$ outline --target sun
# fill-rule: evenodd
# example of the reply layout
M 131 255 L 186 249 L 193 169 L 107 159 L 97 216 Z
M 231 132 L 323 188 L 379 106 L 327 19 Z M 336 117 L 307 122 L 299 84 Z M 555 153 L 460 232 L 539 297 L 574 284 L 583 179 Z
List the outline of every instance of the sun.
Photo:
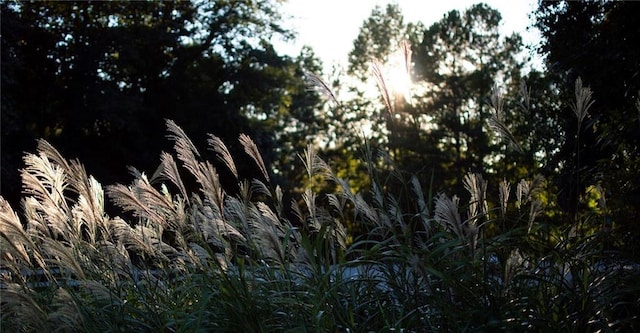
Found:
M 389 83 L 389 87 L 395 98 L 403 97 L 406 102 L 411 102 L 411 89 L 413 85 L 409 68 L 403 61 L 393 61 L 385 65 L 385 70 Z
M 384 86 L 392 96 L 395 103 L 407 103 L 411 104 L 412 89 L 413 85 L 411 74 L 411 69 L 412 65 L 411 60 L 411 49 L 408 43 L 403 42 L 397 50 L 389 55 L 386 62 L 378 69 L 381 73 L 385 82 Z

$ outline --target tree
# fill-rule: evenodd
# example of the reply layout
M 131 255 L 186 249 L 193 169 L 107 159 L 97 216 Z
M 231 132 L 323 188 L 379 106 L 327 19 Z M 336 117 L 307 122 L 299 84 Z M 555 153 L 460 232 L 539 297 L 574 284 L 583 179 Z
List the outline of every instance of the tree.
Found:
M 456 10 L 450 11 L 443 18 L 426 29 L 420 24 L 404 25 L 402 17 L 398 10 L 391 5 L 386 12 L 374 11 L 371 18 L 364 23 L 350 55 L 351 72 L 362 77 L 371 76 L 371 72 L 363 75 L 366 63 L 375 58 L 386 61 L 393 45 L 389 41 L 408 40 L 412 48 L 403 54 L 412 54 L 408 61 L 413 80 L 413 91 L 410 101 L 404 101 L 402 97 L 395 98 L 397 105 L 376 111 L 379 116 L 370 119 L 383 119 L 377 138 L 378 142 L 387 144 L 401 166 L 411 172 L 423 172 L 427 178 L 433 177 L 435 190 L 441 190 L 452 185 L 462 186 L 459 181 L 467 171 L 491 172 L 492 168 L 487 164 L 490 157 L 498 152 L 499 147 L 485 129 L 487 120 L 490 114 L 487 106 L 494 84 L 500 84 L 512 90 L 519 84 L 521 64 L 516 56 L 521 49 L 521 38 L 517 35 L 502 37 L 498 32 L 501 16 L 499 12 L 485 5 L 478 4 L 461 13 Z
M 425 93 L 419 97 L 418 113 L 431 118 L 430 122 L 436 124 L 434 129 L 430 134 L 433 138 L 432 148 L 440 150 L 439 157 L 440 165 L 452 171 L 453 180 L 460 180 L 467 171 L 483 172 L 491 172 L 494 167 L 487 164 L 487 159 L 495 155 L 497 148 L 491 139 L 491 134 L 486 129 L 487 120 L 490 116 L 489 99 L 494 86 L 511 88 L 519 83 L 522 64 L 515 57 L 521 49 L 521 38 L 516 34 L 506 37 L 500 36 L 498 29 L 501 19 L 500 13 L 484 4 L 477 4 L 461 13 L 455 10 L 448 13 L 440 21 L 435 23 L 424 32 L 421 44 L 416 49 L 416 80 L 426 83 Z
M 406 24 L 400 8 L 395 4 L 389 4 L 383 9 L 378 6 L 374 7 L 369 17 L 363 22 L 358 35 L 353 43 L 353 48 L 349 53 L 349 60 L 348 73 L 356 76 L 363 81 L 370 75 L 370 67 L 373 61 L 378 61 L 386 63 L 390 54 L 397 49 L 399 44 L 413 34 L 413 31 L 418 28 L 413 24 Z
M 310 106 L 318 102 L 318 98 L 306 93 L 301 77 L 306 65 L 314 64 L 313 53 L 308 52 L 297 59 L 277 54 L 269 41 L 275 36 L 291 39 L 291 33 L 279 27 L 278 1 L 246 1 L 102 2 L 2 2 L 2 138 L 10 137 L 11 144 L 3 139 L 2 154 L 2 194 L 15 198 L 19 189 L 17 171 L 23 150 L 34 150 L 35 138 L 46 138 L 66 155 L 79 157 L 91 172 L 106 184 L 126 179 L 127 164 L 153 173 L 161 150 L 166 148 L 164 118 L 176 120 L 197 142 L 205 142 L 207 133 L 214 133 L 233 147 L 242 131 L 248 134 L 258 143 L 268 162 L 289 158 L 282 156 L 293 152 L 277 148 L 278 134 L 295 122 L 300 129 L 308 125 Z M 239 147 L 233 156 L 242 156 Z
M 565 96 L 562 100 L 575 100 L 571 95 L 576 79 L 580 78 L 593 92 L 594 103 L 580 129 L 575 124 L 575 119 L 566 119 L 567 141 L 561 152 L 568 167 L 563 169 L 565 181 L 560 183 L 563 193 L 565 209 L 574 213 L 577 206 L 584 203 L 587 188 L 598 183 L 605 189 L 608 197 L 607 205 L 618 222 L 635 221 L 640 215 L 640 175 L 640 134 L 637 130 L 639 110 L 636 104 L 640 93 L 640 25 L 637 20 L 640 6 L 633 2 L 601 1 L 579 2 L 562 1 L 558 2 L 541 2 L 535 15 L 536 25 L 541 31 L 543 38 L 539 53 L 545 56 L 548 74 L 553 80 L 562 84 L 559 89 Z M 571 115 L 570 104 L 549 110 L 550 116 L 560 112 Z M 638 229 L 629 225 L 632 230 Z

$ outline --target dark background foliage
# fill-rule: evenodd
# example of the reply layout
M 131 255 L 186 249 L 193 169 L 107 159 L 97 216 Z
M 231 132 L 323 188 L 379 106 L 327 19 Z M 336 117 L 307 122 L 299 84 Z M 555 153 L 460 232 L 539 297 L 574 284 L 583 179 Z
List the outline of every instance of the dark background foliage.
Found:
M 279 27 L 275 2 L 232 1 L 198 2 L 184 1 L 168 2 L 2 2 L 2 195 L 16 201 L 20 192 L 18 171 L 23 153 L 35 150 L 35 138 L 45 138 L 66 155 L 79 158 L 94 176 L 107 184 L 127 181 L 127 165 L 152 174 L 157 166 L 160 152 L 168 148 L 164 119 L 172 119 L 181 124 L 194 140 L 204 145 L 207 133 L 212 133 L 231 145 L 234 156 L 243 157 L 236 144 L 240 133 L 247 133 L 257 142 L 269 164 L 278 165 L 278 158 L 284 158 L 292 152 L 275 143 L 282 139 L 298 144 L 299 138 L 277 134 L 297 118 L 296 127 L 313 126 L 310 115 L 319 100 L 306 92 L 301 78 L 303 69 L 318 70 L 318 62 L 309 50 L 296 59 L 278 54 L 271 45 L 271 38 L 291 38 L 290 34 Z
M 610 195 L 624 199 L 625 212 L 629 214 L 626 218 L 637 220 L 640 206 L 640 168 L 638 170 L 640 134 L 636 129 L 640 121 L 639 108 L 635 105 L 640 94 L 640 25 L 636 19 L 640 13 L 640 5 L 630 1 L 591 1 L 587 2 L 542 2 L 535 14 L 536 24 L 543 36 L 539 52 L 546 57 L 547 77 L 561 85 L 559 89 L 564 96 L 570 96 L 576 78 L 581 77 L 593 90 L 595 103 L 582 135 L 583 140 L 579 148 L 585 176 L 590 178 L 583 182 L 605 181 L 612 191 Z M 573 193 L 568 200 L 574 203 L 566 206 L 575 206 L 575 184 L 562 184 L 566 191 Z M 568 131 L 567 151 L 574 146 L 575 128 Z M 571 177 L 560 177 L 566 180 L 575 179 Z M 564 155 L 570 154 L 565 150 Z

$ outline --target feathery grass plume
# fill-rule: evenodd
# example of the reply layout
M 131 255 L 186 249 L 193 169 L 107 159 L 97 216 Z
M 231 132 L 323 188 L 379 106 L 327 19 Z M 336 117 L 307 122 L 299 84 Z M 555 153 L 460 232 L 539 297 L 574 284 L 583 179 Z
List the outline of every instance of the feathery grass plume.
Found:
M 240 142 L 244 148 L 245 153 L 246 153 L 252 158 L 259 168 L 267 182 L 271 181 L 270 180 L 266 167 L 257 146 L 251 138 L 245 134 L 241 134 L 239 137 Z
M 510 253 L 504 266 L 504 277 L 505 285 L 509 285 L 509 284 L 512 279 L 519 271 L 523 271 L 525 267 L 524 266 L 525 260 L 520 250 L 518 249 L 513 249 Z
M 490 97 L 491 102 L 490 105 L 494 113 L 488 118 L 488 124 L 490 128 L 496 132 L 502 137 L 506 139 L 508 143 L 515 147 L 518 152 L 523 153 L 523 149 L 517 141 L 515 137 L 508 128 L 504 122 L 504 97 L 500 89 L 496 85 L 492 89 L 492 93 Z
M 516 189 L 516 196 L 517 204 L 518 208 L 519 208 L 526 203 L 532 200 L 535 195 L 540 192 L 542 186 L 544 182 L 544 176 L 537 174 L 532 181 L 527 181 L 523 179 L 517 184 Z
M 114 235 L 114 242 L 108 241 L 100 241 L 96 247 L 96 253 L 100 254 L 100 260 L 104 260 L 104 266 L 113 271 L 115 274 L 114 282 L 117 281 L 118 275 L 124 275 L 128 272 L 131 272 L 133 268 L 133 264 L 130 256 L 123 242 L 118 242 L 120 235 Z M 118 217 L 110 221 L 112 224 L 123 223 Z
M 504 215 L 505 217 L 507 208 L 511 187 L 510 183 L 504 178 L 503 179 L 499 184 L 499 194 L 500 206 L 502 214 L 503 217 Z
M 56 309 L 56 310 L 48 315 L 48 320 L 53 323 L 58 330 L 65 332 L 77 332 L 84 331 L 84 323 L 83 321 L 84 317 L 81 310 L 81 305 L 78 305 L 76 301 L 77 299 L 67 290 L 63 288 L 58 288 L 54 295 L 52 307 Z
M 202 268 L 206 263 L 210 261 L 212 257 L 210 252 L 198 243 L 193 242 L 189 242 L 187 245 L 189 250 L 187 254 L 191 257 L 191 261 L 197 264 L 199 268 Z
M 145 178 L 144 179 L 151 183 L 161 175 L 157 172 L 154 172 L 154 174 L 151 179 L 147 177 L 145 172 L 141 171 L 136 168 L 132 166 L 127 166 L 127 170 L 129 174 L 133 177 L 134 181 L 134 184 L 136 180 Z
M 25 218 L 27 225 L 27 231 L 33 240 L 44 238 L 56 238 L 65 234 L 67 228 L 61 228 L 61 226 L 65 226 L 67 224 L 49 222 L 52 220 L 60 220 L 64 219 L 64 214 L 60 214 L 57 207 L 49 205 L 44 205 L 35 198 L 30 196 L 23 199 L 23 207 L 25 214 Z M 60 215 L 57 217 L 52 217 L 52 216 Z
M 238 197 L 246 206 L 251 200 L 253 192 L 251 184 L 250 184 L 248 179 L 243 179 L 245 180 L 240 181 L 238 185 L 239 187 Z
M 234 245 L 243 245 L 247 244 L 249 235 L 245 236 L 240 230 L 231 225 L 228 221 L 224 221 L 220 218 L 212 219 L 207 219 L 203 217 L 207 215 L 205 214 L 196 215 L 198 219 L 197 221 L 198 227 L 206 244 L 214 249 L 217 257 L 221 254 L 227 261 L 234 257 L 235 253 L 233 253 Z M 241 228 L 241 230 L 247 233 L 248 227 Z
M 74 277 L 78 279 L 86 279 L 86 275 L 83 266 L 86 262 L 81 254 L 73 248 L 71 244 L 68 245 L 54 239 L 46 238 L 43 241 L 41 248 L 46 261 L 48 261 L 61 269 L 69 270 Z
M 225 216 L 221 216 L 213 211 L 210 206 L 203 207 L 203 213 L 207 223 L 215 222 L 217 232 L 227 237 L 232 236 L 231 238 L 243 242 L 247 241 L 245 237 L 251 237 L 248 234 L 249 230 L 247 222 L 250 218 L 250 202 L 244 198 L 240 199 L 229 196 L 227 198 L 223 213 Z
M 189 203 L 189 197 L 187 193 L 186 188 L 183 181 L 181 177 L 175 160 L 171 154 L 162 151 L 161 155 L 160 176 L 177 186 L 180 193 L 185 200 Z
M 301 195 L 304 202 L 307 207 L 308 216 L 308 220 L 310 229 L 314 231 L 320 230 L 321 225 L 318 219 L 318 213 L 316 207 L 316 194 L 310 189 L 306 189 L 304 193 Z M 300 215 L 301 217 L 304 215 Z
M 220 184 L 218 172 L 210 162 L 200 162 L 195 158 L 200 156 L 196 148 L 180 127 L 176 125 L 172 120 L 167 120 L 167 126 L 170 133 L 168 137 L 175 141 L 175 149 L 179 159 L 183 162 L 186 168 L 195 178 L 200 185 L 205 199 L 214 204 L 219 212 L 224 211 L 224 199 L 226 195 Z
M 299 222 L 304 225 L 303 226 L 307 227 L 305 219 L 299 204 L 295 201 L 297 200 L 292 199 L 291 202 L 290 206 L 291 212 L 298 222 Z
M 403 57 L 404 68 L 406 72 L 406 77 L 410 80 L 412 76 L 411 74 L 412 64 L 412 53 L 411 44 L 406 40 L 402 40 L 400 47 Z M 409 104 L 412 104 L 412 96 L 410 91 L 405 91 L 404 94 Z
M 354 220 L 359 217 L 365 225 L 369 225 L 373 227 L 368 230 L 369 234 L 386 237 L 396 232 L 394 228 L 404 223 L 404 221 L 400 221 L 402 218 L 402 211 L 397 205 L 397 201 L 391 193 L 387 193 L 384 189 L 381 190 L 378 184 L 373 183 L 370 191 L 372 198 L 365 197 L 363 193 L 357 192 L 353 198 L 354 210 Z
M 93 299 L 103 304 L 106 304 L 118 306 L 122 304 L 120 297 L 122 296 L 116 294 L 106 286 L 101 283 L 97 281 L 91 280 L 86 280 L 81 282 L 81 285 L 84 291 L 88 293 L 91 297 Z
M 307 173 L 308 179 L 311 180 L 316 173 L 317 169 L 317 165 L 316 162 L 318 158 L 315 148 L 312 144 L 308 144 L 304 152 L 303 156 L 297 155 L 302 161 L 304 166 Z
M 399 225 L 404 235 L 408 234 L 407 233 L 407 225 L 404 220 L 403 213 L 398 201 L 391 193 L 387 193 L 386 198 L 386 214 L 379 214 L 384 222 L 386 222 L 386 226 L 391 230 L 397 225 Z
M 175 141 L 174 148 L 178 156 L 178 159 L 182 161 L 186 168 L 201 186 L 201 190 L 206 199 L 216 204 L 219 211 L 223 211 L 223 204 L 225 193 L 220 184 L 217 171 L 213 165 L 207 161 L 203 163 L 198 161 L 196 157 L 200 155 L 196 148 L 180 127 L 176 125 L 173 121 L 167 119 L 167 126 L 170 134 L 167 136 Z
M 536 218 L 544 211 L 541 201 L 537 199 L 533 199 L 531 202 L 530 207 L 528 225 L 528 232 L 530 232 L 533 226 L 533 224 Z
M 86 233 L 89 237 L 88 242 L 92 244 L 99 240 L 108 238 L 108 232 L 107 219 L 104 209 L 104 191 L 101 184 L 91 175 L 89 178 L 82 182 L 82 190 L 72 210 L 73 215 L 78 225 L 77 229 L 80 231 L 82 225 L 86 226 Z
M 340 220 L 336 219 L 334 219 L 334 224 L 333 222 L 334 230 L 334 237 L 337 241 L 341 249 L 347 249 L 347 241 L 349 236 L 347 230 L 345 226 Z
M 247 202 L 245 207 L 247 212 L 247 220 L 244 222 L 246 226 L 242 231 L 246 234 L 246 236 L 250 241 L 249 245 L 256 249 L 261 250 L 260 245 L 262 238 L 267 231 L 268 224 L 264 222 L 264 219 L 261 213 L 257 207 L 253 202 Z
M 530 232 L 533 226 L 533 222 L 535 221 L 536 217 L 540 215 L 543 211 L 542 203 L 534 196 L 542 190 L 542 186 L 544 181 L 544 177 L 540 175 L 536 175 L 532 181 L 527 181 L 523 179 L 516 185 L 516 204 L 518 209 L 522 209 L 523 205 L 529 202 L 530 204 L 528 226 L 528 232 Z
M 494 111 L 493 116 L 499 121 L 504 121 L 504 96 L 502 91 L 496 84 L 492 88 L 490 98 L 490 105 Z
M 0 258 L 0 262 L 4 268 L 10 262 L 10 266 L 14 266 L 13 264 L 17 261 L 21 264 L 31 265 L 31 261 L 27 249 L 35 249 L 35 245 L 23 227 L 18 216 L 5 199 L 0 196 L 0 249 L 1 253 Z
M 425 200 L 423 191 L 420 182 L 416 176 L 412 174 L 410 181 L 411 189 L 412 191 L 416 197 L 416 201 L 418 205 L 419 213 L 422 214 L 429 215 L 428 207 Z
M 188 160 L 195 160 L 194 156 L 195 157 L 200 157 L 198 150 L 180 126 L 178 126 L 173 120 L 167 119 L 165 121 L 169 134 L 166 134 L 168 138 L 177 144 L 176 150 L 177 154 L 184 153 L 183 156 Z
M 128 212 L 132 212 L 137 217 L 147 219 L 156 225 L 166 227 L 166 216 L 154 208 L 150 203 L 152 204 L 153 199 L 149 200 L 149 194 L 145 195 L 145 192 L 153 188 L 150 186 L 145 186 L 146 179 L 136 179 L 133 185 L 128 187 L 121 184 L 112 185 L 107 188 L 107 192 L 110 197 L 117 206 Z M 152 195 L 158 199 L 158 203 L 165 204 L 166 206 L 165 198 L 161 195 Z
M 175 142 L 174 149 L 176 152 L 179 160 L 184 164 L 186 169 L 199 181 L 200 170 L 197 157 L 201 157 L 196 147 L 180 127 L 172 120 L 166 120 L 166 125 L 169 132 L 167 136 L 169 139 Z
M 260 213 L 260 219 L 262 235 L 258 240 L 261 242 L 263 254 L 266 251 L 269 257 L 276 260 L 279 264 L 284 265 L 288 260 L 288 258 L 293 256 L 293 248 L 289 242 L 283 243 L 285 236 L 291 227 L 292 226 L 283 224 L 278 216 L 273 212 L 269 206 L 262 202 L 257 202 L 257 208 Z M 283 248 L 284 244 L 287 244 L 287 248 Z
M 355 204 L 355 197 L 354 192 L 351 188 L 349 183 L 347 180 L 337 177 L 332 177 L 333 181 L 338 185 L 341 191 L 340 194 L 342 196 L 347 200 Z
M 114 218 L 111 222 L 112 233 L 117 237 L 118 243 L 123 244 L 126 250 L 141 256 L 143 257 L 154 256 L 154 249 L 145 239 L 140 231 L 133 228 L 123 220 L 119 218 Z M 138 229 L 140 226 L 136 226 Z
M 65 176 L 66 185 L 62 190 L 68 189 L 78 194 L 79 199 L 76 202 L 73 214 L 76 219 L 77 226 L 72 230 L 80 231 L 82 225 L 86 226 L 89 232 L 88 234 L 92 242 L 100 235 L 96 234 L 105 232 L 104 195 L 101 185 L 93 177 L 88 175 L 82 163 L 77 160 L 68 161 L 52 146 L 44 140 L 38 140 L 38 151 L 41 157 L 49 161 L 54 165 L 61 169 Z M 63 208 L 65 212 L 68 212 L 67 202 L 63 200 Z M 76 236 L 80 239 L 80 234 Z
M 528 200 L 530 185 L 530 183 L 524 179 L 521 179 L 519 183 L 517 184 L 516 189 L 516 197 L 518 208 L 519 208 Z
M 435 213 L 434 218 L 445 230 L 456 235 L 459 239 L 464 240 L 466 239 L 466 235 L 459 211 L 459 197 L 455 196 L 449 198 L 446 194 L 442 193 L 435 197 Z
M 379 61 L 375 61 L 371 67 L 377 83 L 380 92 L 385 104 L 387 108 L 390 113 L 395 113 L 394 103 L 391 97 L 391 91 L 388 85 L 385 77 L 383 73 L 383 65 Z
M 276 185 L 275 192 L 275 201 L 276 209 L 277 213 L 281 216 L 283 216 L 284 211 L 283 210 L 283 193 L 282 188 L 278 185 Z
M 210 148 L 216 153 L 220 161 L 222 161 L 225 165 L 233 174 L 237 178 L 239 177 L 237 169 L 234 160 L 226 146 L 220 138 L 212 134 L 208 134 L 209 138 L 207 139 Z
M 24 192 L 27 196 L 24 201 L 24 206 L 28 225 L 34 237 L 56 238 L 60 237 L 74 243 L 84 240 L 88 236 L 90 241 L 95 241 L 98 228 L 104 232 L 108 229 L 104 223 L 103 198 L 101 186 L 95 181 L 91 181 L 79 162 L 68 163 L 51 147 L 42 140 L 41 145 L 47 151 L 41 151 L 39 155 L 27 154 L 24 158 L 26 166 L 22 171 Z M 80 195 L 72 209 L 69 205 L 71 202 L 66 193 L 69 188 Z M 47 154 L 52 155 L 55 160 L 50 160 Z M 68 183 L 68 179 L 72 179 L 73 184 Z
M 588 87 L 583 87 L 582 78 L 578 77 L 575 83 L 575 94 L 576 102 L 571 104 L 571 107 L 578 120 L 578 127 L 580 127 L 584 119 L 588 113 L 589 108 L 592 106 L 595 101 L 592 98 L 592 90 Z
M 256 203 L 257 208 L 261 214 L 261 217 L 265 218 L 268 223 L 275 226 L 282 235 L 286 232 L 289 226 L 284 224 L 279 217 L 266 203 L 262 202 Z
M 344 196 L 342 196 L 338 197 L 337 195 L 332 193 L 328 193 L 326 196 L 328 202 L 331 207 L 333 207 L 333 212 L 337 213 L 341 219 L 344 219 L 344 214 L 346 206 L 346 200 Z
M 332 100 L 337 106 L 341 108 L 341 105 L 333 91 L 329 85 L 318 75 L 312 72 L 305 71 L 304 75 L 304 79 L 307 84 L 309 90 L 317 92 L 322 96 L 324 96 Z
M 32 196 L 37 200 L 45 205 L 59 208 L 60 216 L 66 216 L 69 211 L 69 208 L 64 196 L 64 192 L 68 185 L 66 173 L 63 168 L 53 163 L 43 154 L 39 155 L 27 154 L 23 159 L 25 163 L 25 167 L 21 172 L 24 194 L 28 196 Z M 64 221 L 56 221 L 60 223 L 64 223 Z
M 263 195 L 270 198 L 272 196 L 271 192 L 265 183 L 255 178 L 251 180 L 250 191 L 252 195 Z
M 23 202 L 25 209 L 28 228 L 34 232 L 31 234 L 37 237 L 60 238 L 74 240 L 78 239 L 74 224 L 70 222 L 71 217 L 59 207 L 48 203 L 39 202 L 35 197 L 27 197 Z
M 43 237 L 55 237 L 57 234 L 49 224 L 45 215 L 41 213 L 42 209 L 38 208 L 42 206 L 34 197 L 25 197 L 22 204 L 26 223 L 27 224 L 26 231 L 33 240 Z
M 224 201 L 226 196 L 226 192 L 222 187 L 218 173 L 215 167 L 210 162 L 206 161 L 203 163 L 199 163 L 199 171 L 196 177 L 201 186 L 201 190 L 206 200 L 216 205 L 217 209 L 220 211 L 224 211 Z
M 261 228 L 257 238 L 257 243 L 261 256 L 266 259 L 274 261 L 281 266 L 285 265 L 288 261 L 288 254 L 283 247 L 283 244 L 280 236 L 275 227 L 271 225 L 266 225 Z
M 225 259 L 230 260 L 233 256 L 230 242 L 235 241 L 242 243 L 246 242 L 245 237 L 237 230 L 218 218 L 216 219 L 208 219 L 206 213 L 197 210 L 190 214 L 190 222 L 198 232 L 200 239 L 197 240 L 207 245 L 207 248 L 214 248 L 217 255 L 221 253 Z M 228 241 L 223 237 L 226 237 L 230 240 Z
M 50 143 L 43 139 L 37 139 L 37 151 L 55 164 L 59 166 L 64 170 L 68 172 L 72 169 L 69 163 Z
M 363 197 L 361 193 L 357 193 L 353 198 L 353 202 L 355 210 L 355 215 L 360 215 L 363 220 L 369 223 L 377 228 L 382 228 L 389 223 L 385 223 L 379 218 L 379 214 L 377 214 L 375 209 L 369 205 Z
M 65 196 L 60 203 L 62 209 L 69 217 L 67 223 L 75 225 L 67 229 L 75 233 L 74 238 L 79 239 L 83 238 L 82 232 L 84 230 L 92 243 L 97 239 L 105 236 L 108 229 L 105 224 L 104 201 L 104 193 L 100 184 L 95 178 L 89 176 L 83 165 L 77 160 L 68 161 L 50 144 L 44 140 L 38 140 L 38 151 L 41 157 L 48 160 L 54 165 L 61 169 L 64 174 L 67 186 L 60 189 L 64 192 L 67 188 L 79 195 L 71 212 L 69 210 Z M 82 228 L 86 225 L 86 231 Z
M 38 140 L 38 145 L 37 150 L 39 154 L 62 169 L 65 174 L 68 188 L 80 196 L 85 198 L 87 207 L 85 213 L 92 212 L 91 216 L 87 215 L 93 221 L 85 221 L 97 226 L 104 216 L 104 198 L 101 185 L 94 178 L 89 176 L 86 171 L 83 164 L 76 160 L 67 161 L 51 144 L 44 140 Z
M 469 219 L 475 224 L 478 219 L 483 216 L 486 216 L 488 209 L 486 199 L 487 181 L 483 179 L 482 175 L 469 172 L 463 179 L 464 188 L 469 192 L 471 196 L 468 209 L 469 215 Z
M 71 160 L 69 163 L 70 168 L 67 170 L 69 186 L 71 190 L 77 193 L 79 197 L 86 201 L 82 206 L 82 210 L 84 214 L 83 224 L 87 226 L 91 232 L 103 232 L 106 228 L 105 223 L 104 200 L 104 192 L 101 184 L 92 176 L 88 175 L 83 164 L 76 160 Z
M 162 268 L 166 266 L 162 264 L 171 264 L 172 266 L 176 264 L 168 255 L 172 255 L 175 254 L 175 250 L 162 241 L 162 230 L 159 228 L 155 228 L 148 226 L 138 225 L 131 229 L 133 237 L 136 243 L 143 242 L 146 246 L 142 248 L 146 250 L 154 264 L 155 264 Z
M 146 205 L 156 213 L 157 219 L 153 221 L 165 228 L 168 224 L 174 227 L 179 227 L 176 225 L 180 220 L 176 213 L 174 204 L 168 192 L 163 193 L 153 187 L 144 174 L 143 177 L 137 180 L 134 184 L 137 193 Z M 166 190 L 166 186 L 161 188 Z
M 0 311 L 2 314 L 3 331 L 13 331 L 18 332 L 20 331 L 45 332 L 52 330 L 47 320 L 47 313 L 38 303 L 34 297 L 38 295 L 31 289 L 25 286 L 14 283 L 6 283 L 0 290 L 0 298 L 2 301 L 0 307 Z M 7 320 L 5 322 L 5 315 Z

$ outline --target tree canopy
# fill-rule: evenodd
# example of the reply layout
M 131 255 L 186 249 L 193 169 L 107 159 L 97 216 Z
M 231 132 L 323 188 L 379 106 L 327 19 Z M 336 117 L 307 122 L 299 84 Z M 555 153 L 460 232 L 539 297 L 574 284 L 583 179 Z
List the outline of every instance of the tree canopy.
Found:
M 639 152 L 640 134 L 637 130 L 640 108 L 638 101 L 640 93 L 640 25 L 637 19 L 640 9 L 636 2 L 601 1 L 583 2 L 541 2 L 535 12 L 536 26 L 541 32 L 543 37 L 539 52 L 545 59 L 547 69 L 546 76 L 557 84 L 564 100 L 576 98 L 572 96 L 575 81 L 579 78 L 591 88 L 593 103 L 581 127 L 562 125 L 566 130 L 566 143 L 562 150 L 567 162 L 562 171 L 559 184 L 564 193 L 566 210 L 574 211 L 582 198 L 588 195 L 589 186 L 597 184 L 603 188 L 607 197 L 608 212 L 632 235 L 637 235 L 638 228 L 628 221 L 636 221 L 640 215 L 640 157 Z M 549 119 L 558 119 L 558 114 L 571 114 L 571 104 L 563 104 L 546 110 Z M 575 118 L 564 122 L 575 123 Z M 577 151 L 572 157 L 570 151 Z M 579 171 L 579 177 L 574 176 Z
M 519 82 L 522 63 L 516 58 L 522 47 L 521 38 L 517 35 L 505 37 L 499 34 L 498 29 L 501 19 L 500 13 L 486 5 L 478 4 L 462 12 L 455 10 L 449 12 L 440 20 L 426 28 L 419 23 L 406 24 L 396 5 L 390 5 L 384 10 L 377 8 L 363 24 L 350 55 L 350 72 L 364 79 L 380 75 L 379 85 L 391 90 L 390 95 L 399 94 L 392 91 L 394 82 L 384 75 L 394 75 L 380 67 L 387 65 L 393 52 L 399 52 L 405 55 L 405 64 L 412 80 L 410 96 L 390 96 L 392 103 L 363 106 L 377 109 L 371 119 L 383 119 L 373 136 L 374 141 L 387 146 L 404 169 L 411 172 L 421 172 L 435 179 L 435 190 L 441 190 L 452 185 L 462 186 L 457 182 L 467 171 L 492 171 L 484 158 L 498 152 L 499 148 L 485 129 L 487 120 L 490 114 L 488 105 L 494 84 L 510 89 Z M 408 42 L 402 51 L 402 41 Z
M 273 38 L 291 39 L 293 34 L 280 26 L 278 1 L 248 1 L 107 2 L 72 1 L 2 2 L 2 180 L 2 194 L 9 197 L 17 195 L 22 152 L 35 149 L 35 138 L 45 138 L 66 154 L 80 158 L 91 172 L 107 184 L 125 179 L 128 164 L 152 173 L 165 142 L 164 119 L 172 119 L 181 124 L 196 140 L 205 141 L 205 133 L 211 133 L 230 143 L 236 143 L 240 133 L 250 134 L 262 150 L 268 162 L 281 172 L 287 172 L 287 164 L 300 142 L 296 136 L 316 126 L 312 116 L 319 99 L 307 92 L 302 76 L 304 70 L 318 71 L 321 66 L 311 50 L 305 50 L 297 59 L 278 54 L 271 43 Z

